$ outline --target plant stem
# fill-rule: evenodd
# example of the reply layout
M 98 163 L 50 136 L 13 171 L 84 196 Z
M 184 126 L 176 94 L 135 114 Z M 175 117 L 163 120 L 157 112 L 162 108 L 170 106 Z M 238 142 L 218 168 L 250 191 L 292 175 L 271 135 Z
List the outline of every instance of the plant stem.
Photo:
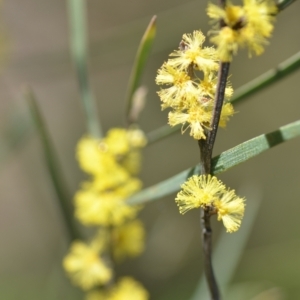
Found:
M 211 125 L 211 131 L 209 131 L 207 139 L 208 154 L 208 158 L 211 162 L 213 148 L 219 124 L 220 117 L 223 104 L 226 85 L 230 64 L 229 62 L 221 62 L 220 64 L 218 77 L 218 81 L 216 89 L 216 94 L 215 103 L 212 120 Z
M 210 213 L 209 208 L 207 209 L 201 209 L 201 214 L 202 236 L 202 241 L 204 256 L 204 267 L 206 279 L 208 284 L 211 296 L 211 299 L 215 300 L 219 300 L 220 296 L 218 287 L 216 279 L 214 273 L 212 263 L 212 231 L 210 223 Z
M 198 143 L 200 151 L 200 174 L 204 174 L 206 175 L 211 174 L 212 153 L 218 128 L 221 112 L 223 104 L 226 85 L 230 64 L 229 62 L 220 62 L 218 77 L 218 81 L 216 89 L 216 93 L 214 107 L 211 123 L 211 130 L 207 132 L 207 136 L 206 140 L 199 140 Z M 212 232 L 210 224 L 210 208 L 206 208 L 201 210 L 202 238 L 203 247 L 204 255 L 204 268 L 205 274 L 210 291 L 211 296 L 213 300 L 219 300 L 220 296 L 216 279 L 214 273 L 212 265 Z

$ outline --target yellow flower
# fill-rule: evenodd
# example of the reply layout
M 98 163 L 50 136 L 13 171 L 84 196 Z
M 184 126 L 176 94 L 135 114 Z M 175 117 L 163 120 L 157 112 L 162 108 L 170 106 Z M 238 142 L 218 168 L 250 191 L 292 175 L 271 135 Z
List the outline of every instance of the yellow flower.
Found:
M 213 110 L 213 100 L 206 98 L 201 98 L 196 104 L 192 105 L 186 112 L 176 111 L 171 111 L 168 116 L 169 120 L 169 125 L 174 126 L 179 124 L 183 124 L 182 129 L 182 134 L 189 128 L 191 129 L 190 134 L 193 138 L 198 140 L 202 139 L 206 139 L 205 129 L 210 130 L 212 116 Z M 219 124 L 221 127 L 225 127 L 229 119 L 234 113 L 233 106 L 229 103 L 225 103 L 222 108 Z M 184 127 L 187 122 L 188 125 L 185 129 Z
M 230 191 L 225 192 L 223 195 L 220 199 L 215 201 L 213 205 L 217 208 L 218 216 L 218 220 L 222 220 L 226 229 L 227 229 L 227 232 L 232 232 L 237 231 L 240 226 L 241 222 L 242 217 L 243 218 L 245 207 L 244 198 L 240 198 L 236 196 L 234 190 Z
M 188 107 L 188 106 L 191 101 L 199 96 L 199 91 L 196 86 L 196 85 L 186 73 L 185 71 L 174 68 L 171 64 L 172 59 L 167 62 L 163 64 L 161 68 L 158 70 L 158 74 L 156 78 L 156 83 L 159 85 L 171 85 L 170 87 L 160 90 L 158 94 L 162 102 L 162 109 L 165 109 L 167 107 L 177 108 L 179 107 L 184 108 Z
M 210 72 L 205 74 L 203 79 L 201 81 L 200 79 L 199 88 L 201 97 L 215 100 L 215 95 L 217 86 L 217 82 L 218 80 L 217 76 L 214 72 Z M 227 80 L 225 91 L 225 100 L 229 100 L 231 97 L 233 93 L 233 89 L 230 82 L 228 81 Z
M 234 30 L 229 27 L 225 26 L 227 27 L 224 27 L 218 31 L 211 31 L 212 35 L 213 35 L 211 39 L 210 40 L 211 42 L 218 46 L 218 53 L 221 61 L 228 62 L 232 60 L 232 55 L 236 54 L 239 47 L 239 45 L 244 43 L 244 41 L 241 37 L 238 31 Z
M 137 256 L 143 252 L 144 248 L 144 241 L 145 231 L 142 222 L 138 220 L 135 220 L 118 227 L 115 227 L 112 232 L 113 246 L 113 252 L 114 256 L 117 260 L 121 260 L 128 256 L 128 257 L 132 257 Z
M 175 51 L 169 55 L 177 58 L 169 59 L 168 64 L 177 69 L 183 70 L 187 70 L 188 67 L 193 66 L 197 69 L 203 71 L 204 73 L 213 71 L 218 69 L 218 60 L 215 49 L 211 47 L 207 47 L 201 48 L 205 40 L 205 37 L 201 31 L 194 31 L 193 34 L 184 34 L 182 38 L 181 47 L 182 49 Z
M 147 139 L 143 131 L 138 128 L 129 128 L 127 131 L 127 137 L 132 148 L 141 148 L 145 147 L 147 143 Z
M 77 192 L 75 196 L 75 215 L 84 225 L 89 226 L 101 225 L 105 226 L 114 225 L 120 225 L 126 221 L 126 220 L 134 218 L 141 207 L 134 206 L 130 206 L 126 204 L 123 197 L 121 197 L 116 193 L 114 191 L 98 193 L 92 190 L 88 189 L 84 189 Z
M 141 152 L 138 150 L 131 150 L 123 159 L 120 163 L 122 167 L 132 175 L 136 175 L 140 171 L 141 159 Z
M 239 47 L 248 47 L 250 57 L 252 52 L 259 56 L 264 50 L 264 46 L 268 43 L 267 39 L 271 34 L 273 30 L 273 24 L 275 20 L 274 16 L 277 12 L 277 8 L 275 2 L 272 0 L 244 0 L 244 6 L 237 6 L 233 5 L 229 2 L 226 3 L 226 7 L 223 9 L 213 4 L 209 3 L 207 10 L 208 15 L 216 22 L 218 27 L 221 20 L 224 24 L 221 29 L 218 29 L 211 31 L 212 36 L 211 41 L 218 46 L 218 52 L 219 58 L 223 61 L 231 61 L 232 55 L 236 53 Z
M 265 37 L 269 37 L 273 30 L 273 24 L 272 24 L 275 20 L 275 16 L 278 11 L 278 8 L 273 0 L 244 0 L 244 10 L 247 17 L 247 21 L 250 26 L 257 32 L 261 35 Z
M 215 176 L 207 175 L 199 175 L 201 176 L 194 175 L 188 179 L 185 183 L 181 185 L 182 190 L 178 193 L 175 199 L 178 207 L 179 205 L 179 210 L 181 214 L 185 214 L 188 211 L 194 208 L 204 207 L 213 203 L 225 190 L 225 186 Z
M 207 111 L 204 107 L 199 104 L 195 104 L 186 112 L 175 111 L 169 113 L 169 123 L 172 127 L 178 124 L 183 124 L 187 123 L 189 124 L 186 129 L 181 129 L 183 133 L 185 130 L 190 127 L 191 129 L 190 135 L 194 137 L 194 138 L 198 140 L 201 139 L 206 139 L 205 133 L 204 132 L 204 128 L 209 128 L 210 121 L 212 116 L 212 114 L 211 110 Z
M 231 117 L 234 113 L 234 109 L 231 103 L 225 103 L 222 108 L 221 113 L 219 124 L 220 128 L 221 127 L 225 128 L 228 121 L 230 116 Z
M 141 183 L 138 179 L 131 177 L 131 174 L 136 174 L 140 167 L 140 158 L 139 154 L 135 155 L 130 152 L 123 160 L 122 163 L 115 164 L 113 169 L 108 169 L 106 173 L 102 172 L 97 174 L 89 181 L 83 183 L 83 188 L 87 188 L 92 189 L 98 192 L 106 192 L 104 191 L 119 189 L 117 188 L 124 186 L 124 187 L 131 186 L 130 192 L 133 193 L 137 191 L 141 188 Z M 127 194 L 126 197 L 131 196 Z M 136 160 L 133 159 L 136 158 Z
M 216 23 L 219 23 L 219 21 L 223 20 L 228 27 L 232 28 L 236 27 L 239 23 L 243 23 L 244 19 L 244 11 L 243 7 L 234 5 L 229 1 L 227 1 L 224 9 L 217 5 L 210 3 L 208 4 L 207 11 L 208 16 L 213 19 Z M 244 25 L 242 24 L 241 24 L 240 27 Z
M 107 145 L 108 151 L 112 154 L 116 156 L 125 155 L 130 151 L 130 146 L 128 137 L 127 130 L 122 128 L 112 128 L 107 132 L 107 136 L 103 139 L 103 142 Z
M 102 184 L 98 186 L 99 190 L 111 188 L 122 183 L 127 180 L 129 176 L 128 172 L 118 164 L 112 152 L 109 152 L 107 144 L 90 137 L 83 137 L 79 142 L 77 148 L 77 158 L 79 162 L 81 168 L 86 172 L 94 176 L 102 177 Z
M 123 277 L 118 283 L 112 290 L 107 299 L 108 300 L 145 300 L 149 299 L 149 295 L 142 285 L 133 279 L 129 277 Z
M 85 136 L 80 139 L 77 146 L 77 158 L 79 162 L 81 168 L 86 172 L 92 174 L 94 174 L 98 172 L 101 172 L 103 168 L 103 165 L 106 161 L 106 157 L 104 154 L 106 150 L 107 149 L 103 148 L 99 140 L 93 138 L 88 136 Z
M 187 180 L 181 187 L 182 189 L 177 195 L 175 200 L 179 208 L 180 213 L 183 214 L 192 209 L 202 207 L 202 208 L 211 207 L 211 213 L 218 213 L 218 220 L 222 220 L 227 232 L 233 232 L 239 229 L 244 213 L 245 205 L 245 199 L 237 197 L 234 190 L 226 190 L 225 185 L 214 176 L 208 175 L 202 175 L 198 176 L 194 175 Z
M 99 253 L 101 249 L 92 244 L 91 245 L 78 241 L 74 241 L 71 246 L 70 251 L 64 259 L 63 264 L 64 268 L 68 274 L 71 278 L 74 284 L 80 287 L 84 290 L 88 290 L 96 286 L 100 285 L 105 284 L 111 279 L 112 275 L 112 271 L 105 265 L 104 261 L 100 258 Z

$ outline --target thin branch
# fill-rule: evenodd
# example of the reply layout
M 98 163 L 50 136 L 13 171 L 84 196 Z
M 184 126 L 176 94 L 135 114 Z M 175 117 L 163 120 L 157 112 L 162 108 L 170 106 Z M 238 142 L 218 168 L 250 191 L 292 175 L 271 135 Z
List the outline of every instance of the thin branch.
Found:
M 213 114 L 211 124 L 211 130 L 207 132 L 207 140 L 199 140 L 198 143 L 200 151 L 200 174 L 211 174 L 212 153 L 218 128 L 221 112 L 224 100 L 224 97 L 227 79 L 229 71 L 230 63 L 226 62 L 220 62 L 218 77 L 218 83 L 217 83 L 215 100 Z M 210 224 L 210 208 L 206 208 L 201 211 L 202 237 L 204 256 L 204 270 L 211 295 L 212 299 L 216 300 L 220 299 L 220 296 L 215 276 L 213 271 L 212 262 L 212 232 Z
M 211 298 L 215 300 L 220 299 L 220 296 L 218 287 L 216 279 L 214 273 L 212 263 L 212 231 L 210 223 L 210 216 L 211 216 L 209 207 L 205 209 L 201 209 L 202 240 L 202 244 L 204 253 L 204 270 L 207 281 L 211 295 Z
M 221 62 L 220 64 L 218 77 L 218 81 L 216 91 L 216 96 L 214 109 L 213 116 L 211 124 L 211 130 L 209 133 L 207 138 L 208 150 L 209 159 L 211 160 L 212 156 L 213 147 L 215 142 L 216 135 L 218 130 L 219 122 L 223 105 L 226 85 L 229 72 L 230 63 L 228 62 Z

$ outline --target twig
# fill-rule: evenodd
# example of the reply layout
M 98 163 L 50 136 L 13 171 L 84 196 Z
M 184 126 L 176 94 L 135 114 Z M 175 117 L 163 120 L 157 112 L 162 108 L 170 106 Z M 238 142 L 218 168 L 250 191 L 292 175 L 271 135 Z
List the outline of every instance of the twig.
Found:
M 212 263 L 212 232 L 210 222 L 210 216 L 211 216 L 209 208 L 205 209 L 201 209 L 201 215 L 202 237 L 202 242 L 204 254 L 204 267 L 206 279 L 208 284 L 212 300 L 216 300 L 220 299 L 220 296 L 218 287 L 216 279 L 214 273 Z
M 216 91 L 216 95 L 212 119 L 211 124 L 211 130 L 207 132 L 207 140 L 199 140 L 198 143 L 200 151 L 200 174 L 211 174 L 212 153 L 218 128 L 220 117 L 224 99 L 224 95 L 226 86 L 227 79 L 229 71 L 230 63 L 226 62 L 221 62 L 219 67 L 218 80 Z M 212 264 L 212 232 L 210 224 L 210 209 L 209 208 L 201 210 L 202 237 L 204 256 L 204 269 L 208 285 L 210 290 L 211 296 L 213 300 L 219 300 L 220 298 L 218 287 L 214 274 Z

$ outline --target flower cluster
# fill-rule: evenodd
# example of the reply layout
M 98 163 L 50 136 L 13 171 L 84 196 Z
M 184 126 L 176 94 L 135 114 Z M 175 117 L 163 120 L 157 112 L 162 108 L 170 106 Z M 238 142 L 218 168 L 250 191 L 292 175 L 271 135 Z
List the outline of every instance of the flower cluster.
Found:
M 218 220 L 222 220 L 227 232 L 232 232 L 237 231 L 240 226 L 242 217 L 244 216 L 245 202 L 244 198 L 236 197 L 235 191 L 226 189 L 226 186 L 214 176 L 208 175 L 203 175 L 197 176 L 195 175 L 191 177 L 181 186 L 182 190 L 177 195 L 175 200 L 179 208 L 180 213 L 183 214 L 194 208 L 200 208 L 209 209 L 212 214 L 218 214 Z
M 268 43 L 267 40 L 271 35 L 274 26 L 273 25 L 277 11 L 277 6 L 273 0 L 243 0 L 243 6 L 234 5 L 228 1 L 227 2 L 225 8 L 223 9 L 216 5 L 210 3 L 207 10 L 208 16 L 216 22 L 216 29 L 211 31 L 212 37 L 211 42 L 218 46 L 217 50 L 220 60 L 227 62 L 232 60 L 232 55 L 236 53 L 239 47 L 248 47 L 250 56 L 252 52 L 259 56 L 264 50 L 264 46 Z M 220 29 L 220 23 L 222 24 Z
M 101 225 L 104 226 L 114 226 L 123 224 L 125 221 L 134 218 L 140 208 L 127 205 L 124 200 L 141 188 L 141 183 L 139 179 L 133 176 L 139 172 L 140 153 L 139 149 L 146 144 L 145 138 L 141 131 L 137 129 L 128 130 L 116 128 L 108 131 L 107 137 L 99 141 L 89 137 L 82 138 L 78 143 L 77 158 L 82 169 L 92 177 L 89 180 L 83 183 L 81 189 L 75 194 L 75 215 L 84 225 L 89 226 Z
M 146 145 L 146 139 L 142 131 L 136 128 L 126 130 L 121 128 L 114 128 L 109 130 L 106 137 L 100 140 L 87 136 L 80 140 L 77 147 L 77 157 L 81 169 L 89 175 L 88 180 L 84 181 L 75 196 L 75 216 L 83 225 L 88 226 L 98 227 L 97 234 L 87 243 L 80 241 L 73 242 L 68 253 L 63 262 L 64 268 L 70 277 L 73 283 L 88 292 L 87 299 L 125 299 L 123 295 L 135 294 L 135 298 L 130 297 L 127 299 L 148 300 L 147 293 L 142 286 L 131 279 L 124 279 L 117 286 L 112 285 L 113 277 L 113 269 L 111 265 L 111 260 L 116 262 L 121 261 L 128 257 L 138 256 L 144 250 L 144 238 L 145 232 L 142 222 L 134 218 L 142 207 L 128 206 L 124 200 L 141 188 L 141 181 L 136 177 L 140 167 L 140 149 Z M 110 288 L 105 288 L 105 298 L 103 290 L 108 284 Z
M 91 292 L 87 295 L 86 300 L 142 300 L 147 300 L 149 297 L 148 292 L 144 289 L 142 285 L 130 277 L 124 277 L 119 280 L 119 281 L 115 287 L 108 291 L 98 291 L 96 290 Z
M 201 31 L 194 31 L 193 34 L 184 34 L 179 49 L 170 54 L 171 58 L 166 62 L 162 66 L 158 71 L 156 79 L 156 84 L 168 86 L 159 91 L 158 94 L 162 102 L 162 109 L 169 107 L 173 109 L 169 114 L 169 125 L 174 126 L 181 123 L 183 133 L 189 126 L 191 130 L 190 135 L 195 139 L 206 139 L 206 130 L 210 130 L 217 82 L 217 72 L 219 61 L 216 50 L 212 47 L 202 47 L 205 38 Z M 232 87 L 228 83 L 225 92 L 225 101 L 223 106 L 219 125 L 224 128 L 229 118 L 234 112 L 232 105 L 228 102 L 233 93 Z M 186 129 L 183 125 L 188 124 Z

